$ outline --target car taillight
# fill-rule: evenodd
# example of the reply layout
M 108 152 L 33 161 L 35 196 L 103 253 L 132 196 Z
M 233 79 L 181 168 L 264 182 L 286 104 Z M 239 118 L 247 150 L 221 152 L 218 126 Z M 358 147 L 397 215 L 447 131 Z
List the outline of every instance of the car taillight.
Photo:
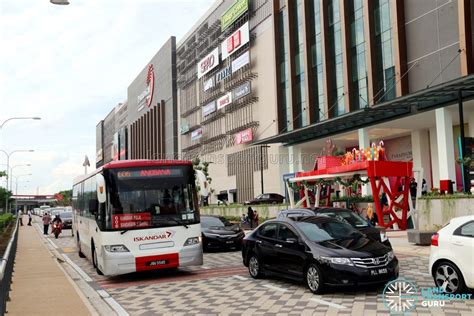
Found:
M 432 235 L 431 240 L 431 245 L 434 246 L 438 246 L 439 233 L 438 235 L 438 233 L 434 233 L 436 234 Z

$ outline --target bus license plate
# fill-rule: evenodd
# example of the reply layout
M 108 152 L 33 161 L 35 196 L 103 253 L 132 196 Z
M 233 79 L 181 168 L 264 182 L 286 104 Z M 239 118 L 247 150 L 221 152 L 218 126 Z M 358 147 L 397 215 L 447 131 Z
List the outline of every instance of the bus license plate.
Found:
M 165 260 L 154 260 L 156 261 L 151 261 L 146 263 L 146 266 L 151 266 L 166 265 L 168 262 Z
M 388 273 L 388 272 L 387 268 L 381 268 L 383 269 L 371 270 L 371 275 L 374 276 L 382 274 L 384 274 Z

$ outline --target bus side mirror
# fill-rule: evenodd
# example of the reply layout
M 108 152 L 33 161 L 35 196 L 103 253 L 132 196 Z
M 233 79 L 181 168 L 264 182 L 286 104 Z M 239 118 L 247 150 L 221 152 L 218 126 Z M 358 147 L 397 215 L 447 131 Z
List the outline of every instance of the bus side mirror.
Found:
M 97 195 L 97 199 L 99 203 L 105 203 L 106 201 L 106 191 L 105 180 L 102 174 L 97 174 L 96 177 Z

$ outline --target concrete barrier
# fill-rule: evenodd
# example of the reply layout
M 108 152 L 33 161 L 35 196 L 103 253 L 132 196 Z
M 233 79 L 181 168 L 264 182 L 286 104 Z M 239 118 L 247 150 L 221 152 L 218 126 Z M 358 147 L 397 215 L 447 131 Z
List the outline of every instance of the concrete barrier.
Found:
M 240 217 L 244 214 L 247 214 L 248 206 L 241 205 L 217 206 L 200 207 L 201 214 L 206 215 L 210 215 L 231 216 Z M 287 209 L 289 205 L 283 204 L 277 205 L 262 205 L 264 206 L 256 205 L 251 206 L 253 210 L 258 212 L 259 218 L 275 218 L 280 210 Z
M 462 216 L 474 214 L 474 198 L 462 198 L 448 197 L 439 199 L 435 198 L 421 199 L 417 199 L 419 215 L 418 229 L 423 231 L 430 230 L 437 230 L 445 224 L 452 218 Z

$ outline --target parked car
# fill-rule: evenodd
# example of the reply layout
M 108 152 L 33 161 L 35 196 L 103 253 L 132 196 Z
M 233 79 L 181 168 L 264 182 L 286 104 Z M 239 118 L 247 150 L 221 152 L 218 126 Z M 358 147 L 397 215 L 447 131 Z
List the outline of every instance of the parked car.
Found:
M 235 248 L 240 250 L 242 245 L 242 239 L 244 238 L 245 234 L 239 225 L 230 223 L 224 217 L 207 215 L 201 217 L 202 244 L 204 250 L 208 250 L 212 248 Z
M 267 221 L 261 225 L 249 235 L 244 238 L 242 251 L 243 263 L 248 267 L 249 273 L 253 278 L 260 278 L 267 274 L 274 274 L 293 279 L 304 280 L 309 288 L 314 293 L 320 293 L 329 285 L 339 286 L 385 283 L 398 277 L 399 271 L 398 261 L 392 250 L 381 243 L 368 238 L 350 225 L 326 216 L 306 216 L 308 217 L 283 218 Z
M 305 216 L 322 215 L 334 218 L 349 224 L 371 239 L 381 242 L 388 247 L 392 248 L 391 244 L 386 234 L 386 231 L 384 227 L 374 227 L 360 215 L 353 211 L 348 209 L 329 207 L 322 207 L 313 209 L 305 208 L 291 209 L 283 210 L 278 213 L 278 218 L 291 217 Z
M 261 194 L 254 198 L 255 199 L 245 201 L 243 205 L 248 205 L 267 204 L 279 204 L 283 203 L 284 199 L 282 195 L 274 193 L 267 193 L 265 194 Z
M 63 224 L 63 229 L 72 229 L 72 211 L 69 211 L 65 209 L 63 212 L 60 212 L 60 216 L 62 220 Z
M 448 293 L 458 294 L 464 292 L 468 289 L 474 289 L 474 215 L 452 218 L 449 223 L 432 236 L 431 241 L 431 247 L 429 265 L 429 272 L 433 277 L 436 286 L 444 289 Z

